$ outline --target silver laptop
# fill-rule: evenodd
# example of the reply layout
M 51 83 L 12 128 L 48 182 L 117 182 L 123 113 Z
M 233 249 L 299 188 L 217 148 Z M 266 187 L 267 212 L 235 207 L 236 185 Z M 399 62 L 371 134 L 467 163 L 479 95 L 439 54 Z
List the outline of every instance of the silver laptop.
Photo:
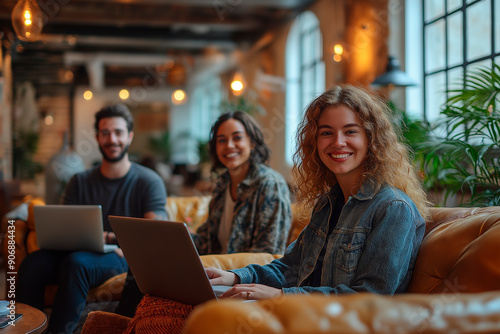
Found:
M 102 211 L 100 205 L 47 205 L 43 206 L 33 206 L 35 227 L 39 249 L 80 251 L 108 252 L 117 248 L 117 245 L 105 245 L 103 235 Z
M 210 283 L 196 248 L 185 223 L 163 221 L 139 218 L 118 217 L 110 215 L 108 218 L 116 237 L 138 286 L 142 293 L 164 298 L 190 305 L 197 305 L 217 297 L 231 287 L 227 286 L 212 286 Z

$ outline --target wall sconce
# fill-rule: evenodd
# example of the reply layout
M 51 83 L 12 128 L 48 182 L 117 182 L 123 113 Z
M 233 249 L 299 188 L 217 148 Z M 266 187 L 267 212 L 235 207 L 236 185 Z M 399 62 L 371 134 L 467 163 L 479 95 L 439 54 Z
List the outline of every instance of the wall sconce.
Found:
M 245 81 L 241 72 L 236 72 L 233 77 L 231 84 L 231 88 L 234 96 L 240 96 L 244 91 L 246 87 Z
M 409 86 L 416 86 L 417 84 L 414 80 L 410 78 L 407 74 L 399 69 L 400 64 L 398 60 L 393 56 L 389 55 L 387 65 L 386 72 L 376 78 L 372 84 L 379 86 L 390 86 L 388 87 L 396 86 L 400 86 L 404 87 Z
M 176 89 L 172 94 L 171 99 L 173 104 L 176 105 L 180 105 L 185 103 L 187 98 L 187 95 L 184 90 L 180 89 Z
M 19 0 L 13 9 L 11 16 L 12 23 L 15 33 L 20 40 L 29 42 L 36 41 L 41 33 L 43 26 L 43 17 L 42 12 L 35 0 Z
M 333 59 L 335 62 L 339 62 L 342 60 L 342 56 L 344 52 L 343 46 L 339 43 L 338 43 L 334 45 L 333 50 L 334 52 Z

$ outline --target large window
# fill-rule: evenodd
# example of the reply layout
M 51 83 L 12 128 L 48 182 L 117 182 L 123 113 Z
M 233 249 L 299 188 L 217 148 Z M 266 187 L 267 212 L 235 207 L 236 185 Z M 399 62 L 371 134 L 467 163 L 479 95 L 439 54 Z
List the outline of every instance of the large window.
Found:
M 313 99 L 324 91 L 325 87 L 325 67 L 322 59 L 323 51 L 323 43 L 318 20 L 312 12 L 303 12 L 296 20 L 293 25 L 287 38 L 286 51 L 286 80 L 287 84 L 286 95 L 286 159 L 289 164 L 292 164 L 292 156 L 296 149 L 295 134 L 304 110 Z
M 217 77 L 215 77 L 205 82 L 196 88 L 193 93 L 193 100 L 191 105 L 193 110 L 192 127 L 191 126 L 192 132 L 194 138 L 201 141 L 208 141 L 211 127 L 220 114 L 221 94 L 221 80 Z
M 500 63 L 500 0 L 424 0 L 421 4 L 423 40 L 422 62 L 423 66 L 423 104 L 424 118 L 432 122 L 437 119 L 440 112 L 440 108 L 446 100 L 446 90 L 453 88 L 457 80 L 463 77 L 464 73 L 478 66 L 491 66 L 493 62 Z M 416 1 L 410 0 L 407 3 L 407 12 L 411 10 L 410 6 Z M 407 29 L 416 29 L 414 27 L 407 25 Z M 413 43 L 410 39 L 406 43 Z

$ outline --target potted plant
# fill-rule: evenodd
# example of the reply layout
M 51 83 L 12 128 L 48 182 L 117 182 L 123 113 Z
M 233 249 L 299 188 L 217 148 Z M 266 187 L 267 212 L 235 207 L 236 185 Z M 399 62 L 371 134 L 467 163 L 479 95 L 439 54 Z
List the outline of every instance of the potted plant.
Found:
M 500 65 L 493 64 L 492 68 L 481 67 L 466 74 L 460 84 L 461 88 L 448 90 L 449 96 L 441 112 L 442 118 L 436 125 L 432 140 L 417 145 L 424 156 L 424 168 L 427 178 L 433 178 L 445 191 L 445 198 L 451 195 L 460 195 L 460 204 L 466 206 L 485 206 L 500 205 L 500 113 L 498 106 L 500 95 Z

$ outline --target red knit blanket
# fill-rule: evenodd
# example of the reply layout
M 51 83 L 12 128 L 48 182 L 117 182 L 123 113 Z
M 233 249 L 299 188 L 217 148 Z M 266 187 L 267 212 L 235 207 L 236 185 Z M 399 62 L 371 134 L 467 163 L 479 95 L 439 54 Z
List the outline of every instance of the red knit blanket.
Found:
M 135 315 L 129 323 L 127 328 L 123 334 L 145 334 L 168 333 L 176 334 L 181 332 L 184 326 L 186 320 L 190 313 L 194 308 L 194 306 L 188 305 L 173 301 L 147 295 L 145 295 L 138 306 Z

